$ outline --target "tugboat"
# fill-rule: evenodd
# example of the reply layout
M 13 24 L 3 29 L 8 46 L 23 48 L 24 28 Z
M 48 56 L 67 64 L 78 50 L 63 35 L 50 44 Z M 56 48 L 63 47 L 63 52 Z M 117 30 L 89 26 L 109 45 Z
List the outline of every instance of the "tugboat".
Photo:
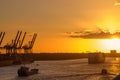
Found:
M 18 68 L 18 72 L 17 72 L 19 77 L 32 75 L 35 74 L 37 74 L 39 70 L 37 69 L 33 69 L 29 70 L 29 67 L 21 66 L 19 70 Z

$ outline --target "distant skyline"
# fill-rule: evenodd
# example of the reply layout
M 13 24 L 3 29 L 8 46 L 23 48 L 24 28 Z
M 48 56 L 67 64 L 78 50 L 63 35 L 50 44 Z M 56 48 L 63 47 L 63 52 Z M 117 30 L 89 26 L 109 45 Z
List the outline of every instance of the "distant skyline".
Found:
M 96 51 L 108 51 L 112 49 L 120 50 L 120 43 L 118 38 L 116 44 L 116 40 L 117 39 L 113 40 L 106 41 L 106 38 L 102 39 L 103 40 L 89 39 L 85 39 L 68 37 L 65 33 L 78 32 L 99 32 L 99 30 L 106 32 L 110 32 L 110 34 L 113 34 L 117 32 L 120 32 L 120 1 L 118 0 L 0 0 L 0 31 L 4 31 L 7 33 L 6 37 L 8 36 L 10 37 L 8 33 L 13 34 L 13 39 L 15 34 L 16 34 L 18 30 L 23 30 L 24 32 L 33 33 L 35 32 L 39 34 L 38 35 L 34 48 L 34 52 L 75 52 Z M 8 38 L 7 41 L 5 39 L 4 43 L 9 42 L 11 38 Z M 113 43 L 115 43 L 110 45 L 109 45 L 109 41 Z M 116 46 L 114 47 L 108 47 L 109 46 Z M 105 42 L 108 44 L 103 44 Z M 107 46 L 106 48 L 105 45 Z

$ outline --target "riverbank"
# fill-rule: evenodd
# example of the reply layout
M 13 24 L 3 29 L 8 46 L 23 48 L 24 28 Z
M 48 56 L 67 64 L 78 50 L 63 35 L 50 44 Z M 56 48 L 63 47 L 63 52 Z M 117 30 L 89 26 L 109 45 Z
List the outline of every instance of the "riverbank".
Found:
M 5 60 L 17 60 L 15 59 L 20 60 L 26 61 L 29 60 L 36 60 L 34 61 L 41 60 L 62 60 L 71 59 L 75 59 L 88 58 L 88 54 L 90 53 L 33 53 L 31 54 L 16 54 L 18 55 L 13 54 L 9 55 L 5 54 L 0 54 L 0 61 Z M 120 57 L 120 53 L 113 54 L 107 53 L 105 53 L 105 57 Z
M 3 66 L 7 66 L 11 65 L 22 64 L 31 63 L 35 61 L 43 61 L 58 60 L 64 60 L 77 59 L 88 58 L 88 54 L 90 53 L 38 53 L 40 54 L 36 53 L 31 53 L 33 54 L 21 54 L 13 55 L 15 54 L 10 55 L 4 54 L 0 54 L 0 67 Z M 120 57 L 120 54 L 118 53 L 115 54 L 105 53 L 105 57 Z

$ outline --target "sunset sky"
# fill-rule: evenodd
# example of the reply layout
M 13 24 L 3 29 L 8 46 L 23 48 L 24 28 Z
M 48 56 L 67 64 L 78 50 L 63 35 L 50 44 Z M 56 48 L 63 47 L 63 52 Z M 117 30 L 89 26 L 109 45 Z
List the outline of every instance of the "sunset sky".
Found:
M 6 32 L 6 35 L 2 45 L 6 44 L 6 43 L 11 41 L 11 40 L 16 34 L 18 30 L 20 30 L 28 32 L 28 37 L 30 37 L 29 34 L 31 34 L 35 32 L 39 34 L 38 35 L 34 48 L 33 47 L 34 52 L 79 52 L 98 51 L 109 52 L 109 50 L 114 49 L 120 51 L 120 38 L 119 40 L 120 34 L 120 0 L 0 0 L 0 31 L 2 31 Z M 11 34 L 13 37 L 11 38 Z

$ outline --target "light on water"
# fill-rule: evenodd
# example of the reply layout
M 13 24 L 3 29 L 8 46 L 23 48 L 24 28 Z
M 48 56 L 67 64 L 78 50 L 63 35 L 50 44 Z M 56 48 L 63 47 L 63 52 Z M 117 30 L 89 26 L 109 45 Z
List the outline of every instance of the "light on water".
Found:
M 27 77 L 19 77 L 17 76 L 17 72 L 18 68 L 22 65 L 15 65 L 11 66 L 3 67 L 0 68 L 0 79 L 3 80 L 103 80 L 103 78 L 105 78 L 111 80 L 115 77 L 115 75 L 111 75 L 105 76 L 99 74 L 99 75 L 97 74 L 102 72 L 100 71 L 104 68 L 107 69 L 109 73 L 116 74 L 116 76 L 119 72 L 120 74 L 119 70 L 120 72 L 119 66 L 120 68 L 119 59 L 120 58 L 107 58 L 106 62 L 102 64 L 88 64 L 88 60 L 86 59 L 67 60 L 53 61 L 35 61 L 35 62 L 31 64 L 27 64 L 24 66 L 27 66 L 31 68 L 38 68 L 39 70 L 39 74 L 32 75 Z

